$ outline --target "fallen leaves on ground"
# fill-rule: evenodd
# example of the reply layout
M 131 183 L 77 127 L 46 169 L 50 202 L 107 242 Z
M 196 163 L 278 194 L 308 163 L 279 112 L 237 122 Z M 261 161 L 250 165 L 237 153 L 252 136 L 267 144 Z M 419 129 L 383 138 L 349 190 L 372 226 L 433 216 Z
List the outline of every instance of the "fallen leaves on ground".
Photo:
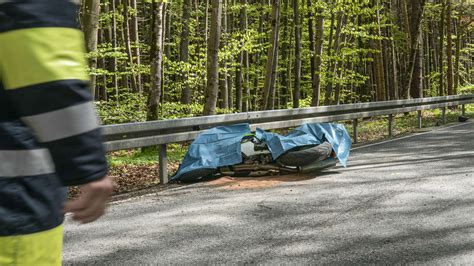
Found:
M 111 176 L 115 184 L 113 194 L 119 194 L 138 190 L 155 186 L 159 184 L 159 164 L 147 164 L 145 165 L 122 165 L 114 166 L 109 169 L 109 176 Z M 69 191 L 69 198 L 76 198 L 80 193 L 79 187 L 71 187 Z M 172 162 L 168 164 L 168 173 L 171 174 L 175 172 L 178 168 L 179 164 L 176 162 L 174 163 Z

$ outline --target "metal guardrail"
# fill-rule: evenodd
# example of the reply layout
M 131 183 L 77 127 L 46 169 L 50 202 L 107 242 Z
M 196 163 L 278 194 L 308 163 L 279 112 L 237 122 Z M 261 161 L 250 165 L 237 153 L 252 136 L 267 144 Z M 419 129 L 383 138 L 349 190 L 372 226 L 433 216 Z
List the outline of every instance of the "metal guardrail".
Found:
M 394 114 L 418 111 L 418 128 L 421 128 L 421 110 L 442 108 L 442 120 L 445 124 L 445 113 L 446 107 L 462 105 L 462 114 L 464 115 L 466 104 L 474 103 L 474 94 L 463 95 L 447 96 L 403 100 L 349 104 L 345 105 L 314 107 L 284 110 L 257 111 L 242 113 L 156 121 L 102 126 L 102 132 L 105 139 L 105 146 L 108 151 L 112 151 L 153 146 L 159 146 L 160 183 L 164 184 L 168 182 L 166 144 L 189 141 L 194 139 L 204 130 L 217 126 L 241 123 L 249 123 L 253 131 L 258 127 L 264 129 L 278 129 L 298 126 L 305 123 L 326 122 L 353 120 L 353 137 L 355 144 L 357 140 L 357 126 L 359 118 L 388 115 L 388 135 L 392 136 Z

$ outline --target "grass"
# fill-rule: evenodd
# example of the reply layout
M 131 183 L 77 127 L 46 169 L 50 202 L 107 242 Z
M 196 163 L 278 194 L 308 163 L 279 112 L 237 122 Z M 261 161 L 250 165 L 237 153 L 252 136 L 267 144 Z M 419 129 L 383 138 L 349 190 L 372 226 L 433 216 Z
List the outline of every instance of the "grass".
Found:
M 113 152 L 108 155 L 108 161 L 110 166 L 113 167 L 125 165 L 143 166 L 145 165 L 156 164 L 158 160 L 158 151 L 156 147 L 150 147 L 145 149 L 136 149 L 128 150 Z M 188 143 L 184 144 L 171 144 L 167 145 L 167 153 L 169 162 L 177 162 L 181 161 L 184 157 L 187 151 Z

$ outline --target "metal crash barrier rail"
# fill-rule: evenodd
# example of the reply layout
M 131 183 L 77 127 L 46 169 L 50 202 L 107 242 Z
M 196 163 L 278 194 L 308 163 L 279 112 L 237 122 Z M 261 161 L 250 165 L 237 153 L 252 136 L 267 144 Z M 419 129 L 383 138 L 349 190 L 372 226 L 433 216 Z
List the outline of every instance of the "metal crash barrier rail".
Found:
M 465 105 L 474 103 L 474 93 L 466 95 L 460 95 L 389 101 L 351 104 L 282 110 L 260 111 L 179 119 L 154 121 L 122 124 L 102 126 L 102 133 L 104 137 L 107 151 L 113 151 L 153 146 L 158 146 L 159 154 L 159 172 L 161 185 L 168 183 L 166 144 L 183 142 L 192 140 L 204 130 L 217 126 L 241 123 L 248 123 L 254 131 L 257 127 L 267 130 L 294 127 L 307 123 L 322 122 L 329 122 L 349 120 L 353 120 L 353 141 L 357 143 L 357 126 L 359 118 L 388 115 L 388 135 L 392 137 L 393 127 L 393 115 L 397 114 L 417 111 L 418 128 L 422 128 L 422 121 L 421 110 L 442 108 L 442 123 L 446 122 L 445 113 L 446 107 L 457 106 L 462 106 L 462 115 L 465 115 Z

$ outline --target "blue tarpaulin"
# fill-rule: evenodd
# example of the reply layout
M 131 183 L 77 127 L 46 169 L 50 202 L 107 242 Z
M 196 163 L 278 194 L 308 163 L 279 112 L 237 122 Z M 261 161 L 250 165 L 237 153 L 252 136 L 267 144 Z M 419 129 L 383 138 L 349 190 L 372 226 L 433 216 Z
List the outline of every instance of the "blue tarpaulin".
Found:
M 291 131 L 285 136 L 257 129 L 256 137 L 267 144 L 274 160 L 289 150 L 303 146 L 320 144 L 326 140 L 331 144 L 341 164 L 346 167 L 348 157 L 352 141 L 343 124 L 327 123 L 314 123 L 312 124 L 305 124 Z
M 241 146 L 241 141 L 244 136 L 252 133 L 248 124 L 236 124 L 236 125 L 216 127 L 205 131 L 196 138 L 190 146 L 188 151 L 177 173 L 171 180 L 179 180 L 182 175 L 191 171 L 198 169 L 216 169 L 219 167 L 232 165 L 242 163 Z
M 238 124 L 236 125 L 216 127 L 205 131 L 197 137 L 190 146 L 186 155 L 176 174 L 170 180 L 179 180 L 185 174 L 198 169 L 216 169 L 220 167 L 233 165 L 242 163 L 241 146 L 241 141 L 244 136 L 251 134 L 250 128 L 248 124 Z M 342 124 L 327 123 L 314 123 L 303 125 L 293 130 L 284 136 L 275 133 L 267 132 L 261 129 L 257 129 L 255 136 L 267 144 L 273 158 L 276 159 L 287 151 L 298 147 L 317 144 L 327 141 L 331 144 L 341 164 L 345 167 L 349 156 L 349 153 L 352 142 L 345 128 Z

